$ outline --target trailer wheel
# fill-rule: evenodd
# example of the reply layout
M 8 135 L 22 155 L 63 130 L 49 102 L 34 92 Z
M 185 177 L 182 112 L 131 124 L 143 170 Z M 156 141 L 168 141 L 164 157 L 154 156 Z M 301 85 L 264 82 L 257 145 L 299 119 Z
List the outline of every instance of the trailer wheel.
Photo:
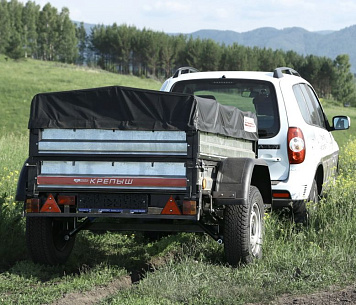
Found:
M 226 206 L 224 214 L 224 247 L 226 260 L 230 265 L 235 266 L 241 263 L 249 263 L 256 259 L 260 259 L 262 255 L 263 223 L 263 216 L 264 206 L 262 197 L 257 187 L 251 185 L 248 200 L 248 205 L 232 205 Z
M 28 217 L 26 220 L 26 241 L 28 250 L 31 257 L 34 262 L 37 263 L 49 265 L 56 265 L 65 263 L 72 251 L 75 241 L 75 237 L 73 236 L 68 240 L 64 239 L 67 233 L 74 228 L 74 219 L 57 219 L 49 217 Z

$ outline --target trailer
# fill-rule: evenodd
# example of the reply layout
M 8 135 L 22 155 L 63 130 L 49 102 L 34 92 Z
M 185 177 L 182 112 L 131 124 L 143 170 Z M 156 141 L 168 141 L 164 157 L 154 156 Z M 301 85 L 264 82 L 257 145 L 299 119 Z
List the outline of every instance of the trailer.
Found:
M 17 192 L 17 200 L 24 202 L 24 214 L 26 218 L 26 237 L 28 250 L 34 262 L 52 265 L 65 263 L 73 249 L 76 234 L 82 230 L 161 232 L 204 232 L 223 245 L 227 262 L 234 266 L 240 263 L 248 263 L 262 255 L 263 226 L 264 208 L 271 205 L 271 183 L 268 167 L 264 161 L 256 159 L 257 149 L 257 120 L 254 113 L 241 111 L 234 107 L 221 105 L 212 96 L 199 96 L 114 86 L 101 88 L 38 94 L 32 99 L 29 123 L 29 155 L 20 174 Z

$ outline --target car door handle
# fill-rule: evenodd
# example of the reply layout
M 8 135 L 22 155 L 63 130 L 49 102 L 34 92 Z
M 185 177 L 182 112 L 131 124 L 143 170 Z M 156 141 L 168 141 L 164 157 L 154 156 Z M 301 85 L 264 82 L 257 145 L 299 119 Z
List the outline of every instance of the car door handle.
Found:
M 262 159 L 266 161 L 276 162 L 280 162 L 282 159 L 279 157 L 260 157 L 260 159 Z

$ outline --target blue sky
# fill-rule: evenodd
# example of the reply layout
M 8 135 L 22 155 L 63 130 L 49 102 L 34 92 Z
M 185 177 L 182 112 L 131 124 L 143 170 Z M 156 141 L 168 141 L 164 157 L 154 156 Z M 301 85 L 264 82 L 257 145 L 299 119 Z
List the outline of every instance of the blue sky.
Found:
M 128 25 L 133 25 L 140 29 L 145 27 L 157 31 L 162 31 L 168 33 L 190 33 L 202 29 L 232 30 L 238 32 L 244 32 L 263 27 L 273 27 L 279 29 L 290 27 L 302 27 L 310 31 L 331 30 L 338 30 L 356 24 L 356 0 L 234 0 L 224 0 L 220 1 L 204 0 L 192 0 L 188 1 L 180 0 L 145 0 L 102 0 L 98 1 L 78 0 L 34 0 L 42 6 L 48 2 L 59 10 L 63 7 L 69 7 L 71 20 L 82 21 L 88 23 L 110 25 L 115 22 L 119 25 L 124 23 Z

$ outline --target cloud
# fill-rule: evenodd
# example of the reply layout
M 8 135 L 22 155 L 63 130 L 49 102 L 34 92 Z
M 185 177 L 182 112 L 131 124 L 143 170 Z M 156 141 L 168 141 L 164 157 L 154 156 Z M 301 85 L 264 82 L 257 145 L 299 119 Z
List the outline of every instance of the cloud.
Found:
M 50 0 L 51 5 L 56 7 L 60 11 L 63 6 L 70 8 L 70 15 L 73 20 L 82 21 L 89 23 L 110 25 L 114 23 L 121 24 L 125 23 L 142 29 L 144 27 L 159 31 L 164 31 L 168 33 L 190 33 L 202 29 L 234 30 L 240 33 L 262 27 L 274 27 L 278 29 L 297 26 L 312 30 L 337 30 L 355 24 L 356 0 L 271 0 L 267 1 L 263 0 L 246 1 L 226 0 L 219 2 L 215 0 L 193 0 L 189 1 L 173 0 L 150 0 L 137 0 L 133 1 L 121 0 L 104 0 L 87 2 L 87 0 Z M 39 0 L 35 2 L 43 7 L 49 0 Z
M 163 16 L 166 14 L 170 14 L 175 13 L 173 14 L 178 14 L 190 12 L 191 6 L 190 8 L 190 4 L 186 3 L 186 4 L 181 2 L 173 1 L 154 1 L 156 2 L 151 2 L 143 6 L 143 10 L 149 13 L 160 14 Z

